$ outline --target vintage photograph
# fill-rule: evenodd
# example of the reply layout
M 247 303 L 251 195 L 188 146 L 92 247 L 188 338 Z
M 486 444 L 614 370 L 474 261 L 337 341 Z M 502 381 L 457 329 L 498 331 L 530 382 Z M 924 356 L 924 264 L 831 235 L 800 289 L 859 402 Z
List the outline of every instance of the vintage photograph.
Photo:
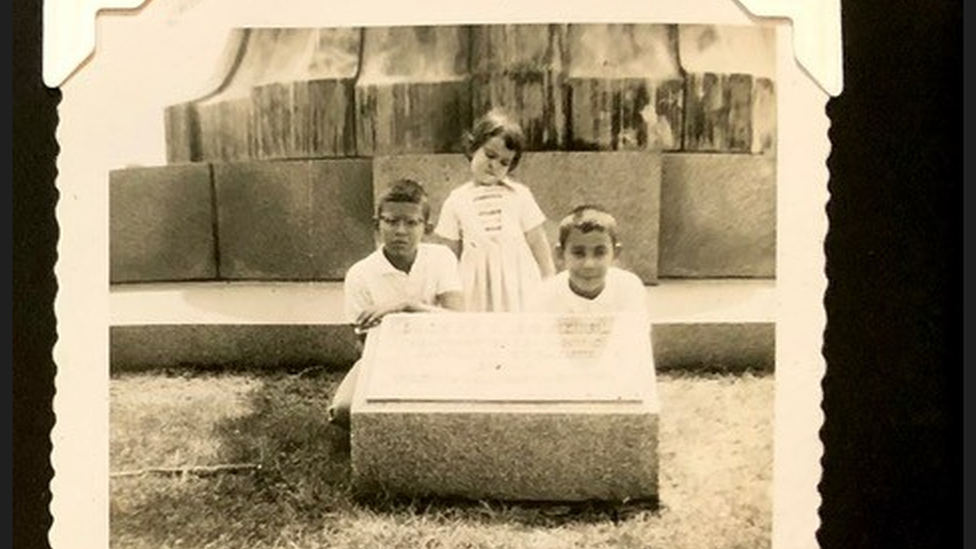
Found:
M 87 213 L 76 214 L 70 199 L 60 206 L 63 221 L 99 225 L 61 246 L 96 245 L 105 261 L 86 276 L 105 293 L 58 304 L 68 319 L 86 302 L 100 303 L 88 318 L 98 346 L 88 379 L 91 423 L 105 426 L 90 442 L 95 465 L 88 487 L 104 486 L 91 526 L 114 548 L 185 547 L 586 547 L 777 548 L 785 535 L 811 541 L 817 524 L 793 523 L 790 515 L 817 516 L 802 497 L 782 508 L 777 483 L 803 475 L 819 456 L 786 452 L 816 448 L 819 355 L 797 360 L 808 348 L 793 337 L 797 326 L 819 329 L 815 294 L 792 305 L 790 288 L 810 286 L 784 263 L 797 242 L 817 242 L 816 223 L 803 229 L 783 218 L 819 209 L 784 202 L 783 153 L 804 150 L 786 131 L 804 100 L 786 101 L 789 35 L 782 25 L 741 17 L 620 19 L 352 24 L 233 20 L 209 28 L 196 3 L 155 0 L 131 15 L 100 18 L 101 48 L 71 83 L 91 92 L 66 107 L 63 166 L 75 159 L 86 167 L 68 172 Z M 62 506 L 80 499 L 85 487 L 67 486 L 60 492 Z M 796 419 L 801 445 L 779 434 Z M 59 384 L 84 375 L 63 364 Z M 87 96 L 103 103 L 85 110 Z

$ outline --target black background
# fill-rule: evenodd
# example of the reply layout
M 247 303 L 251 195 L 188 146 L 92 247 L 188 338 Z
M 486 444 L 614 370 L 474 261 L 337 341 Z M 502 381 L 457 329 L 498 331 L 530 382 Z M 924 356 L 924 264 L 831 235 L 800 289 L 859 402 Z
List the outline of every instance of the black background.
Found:
M 823 385 L 825 419 L 820 542 L 823 548 L 962 547 L 963 521 L 963 210 L 963 120 L 972 117 L 963 107 L 963 17 L 961 0 L 846 0 L 842 5 L 845 75 L 845 92 L 828 104 L 832 145 L 829 213 L 830 231 L 825 246 L 829 286 L 825 301 L 829 320 L 823 343 L 829 371 Z M 44 86 L 41 79 L 41 0 L 16 0 L 13 5 L 13 201 L 13 362 L 11 383 L 13 399 L 13 540 L 17 548 L 47 547 L 46 533 L 50 525 L 48 484 L 52 473 L 48 461 L 54 371 L 50 350 L 57 336 L 52 304 L 57 289 L 53 274 L 58 233 L 55 215 L 56 106 L 61 94 Z

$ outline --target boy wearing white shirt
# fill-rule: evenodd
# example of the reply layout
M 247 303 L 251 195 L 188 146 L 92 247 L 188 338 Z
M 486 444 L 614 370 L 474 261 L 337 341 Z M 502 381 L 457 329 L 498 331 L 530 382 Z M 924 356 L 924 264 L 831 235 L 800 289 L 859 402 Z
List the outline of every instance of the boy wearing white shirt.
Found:
M 383 246 L 352 266 L 347 272 L 344 283 L 344 307 L 346 316 L 362 338 L 388 314 L 400 312 L 427 312 L 460 311 L 464 309 L 463 295 L 455 255 L 445 246 L 420 242 L 424 235 L 430 233 L 429 214 L 430 208 L 426 192 L 419 183 L 405 178 L 394 182 L 378 203 L 375 224 Z M 330 423 L 349 428 L 349 414 L 359 368 L 358 360 L 347 374 L 336 391 L 328 411 Z
M 600 207 L 593 205 L 584 205 L 576 208 L 561 221 L 556 253 L 565 270 L 544 282 L 538 294 L 529 307 L 531 311 L 565 314 L 599 314 L 623 312 L 639 313 L 643 319 L 647 319 L 645 284 L 634 273 L 613 266 L 622 248 L 617 239 L 617 225 L 613 216 Z

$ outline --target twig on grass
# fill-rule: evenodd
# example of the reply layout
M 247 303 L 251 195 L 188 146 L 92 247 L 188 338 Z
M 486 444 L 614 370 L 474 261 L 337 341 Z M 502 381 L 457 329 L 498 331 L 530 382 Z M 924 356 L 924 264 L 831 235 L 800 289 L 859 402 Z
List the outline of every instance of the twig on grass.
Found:
M 260 470 L 262 465 L 253 463 L 242 463 L 240 464 L 226 464 L 194 466 L 174 467 L 152 467 L 127 471 L 119 471 L 110 473 L 110 477 L 118 477 L 141 476 L 152 474 L 168 476 L 186 476 L 192 474 L 199 476 L 210 476 L 222 473 L 233 473 L 252 470 Z

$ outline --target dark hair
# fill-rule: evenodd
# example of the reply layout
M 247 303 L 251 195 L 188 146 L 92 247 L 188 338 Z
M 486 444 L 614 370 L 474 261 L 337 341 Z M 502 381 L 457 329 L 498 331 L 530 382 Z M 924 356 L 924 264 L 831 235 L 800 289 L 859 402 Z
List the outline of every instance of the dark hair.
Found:
M 575 207 L 559 224 L 559 246 L 564 247 L 569 234 L 574 229 L 587 233 L 593 231 L 599 231 L 609 235 L 615 247 L 617 243 L 617 224 L 615 218 L 605 209 L 598 205 L 586 204 Z
M 521 126 L 502 110 L 497 108 L 489 111 L 476 121 L 471 130 L 464 135 L 463 149 L 466 157 L 470 160 L 476 151 L 482 147 L 485 143 L 494 137 L 500 136 L 503 140 L 506 147 L 515 153 L 509 166 L 509 171 L 514 170 L 518 165 L 525 146 L 525 137 Z
M 411 203 L 421 205 L 425 222 L 429 219 L 430 207 L 427 192 L 421 184 L 411 179 L 397 179 L 390 184 L 377 203 L 376 215 L 377 219 L 382 213 L 382 208 L 385 203 Z

